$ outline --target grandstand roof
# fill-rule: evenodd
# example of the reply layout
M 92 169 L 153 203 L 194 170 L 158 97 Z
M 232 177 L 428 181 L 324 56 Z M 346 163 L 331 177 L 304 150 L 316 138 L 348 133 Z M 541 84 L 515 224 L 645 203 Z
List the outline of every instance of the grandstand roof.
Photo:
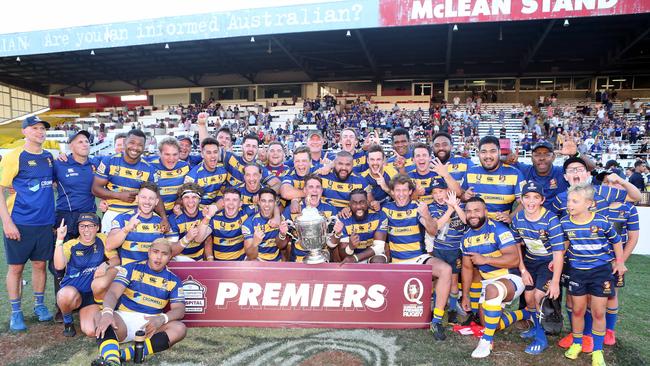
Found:
M 254 44 L 246 37 L 241 37 L 172 43 L 167 50 L 163 43 L 96 50 L 94 57 L 89 50 L 24 56 L 19 63 L 15 57 L 0 57 L 0 81 L 46 94 L 112 91 L 99 81 L 113 81 L 111 88 L 122 90 L 155 88 L 156 80 L 169 77 L 176 87 L 256 84 L 286 82 L 350 80 L 431 79 L 453 77 L 473 77 L 576 74 L 597 75 L 644 74 L 650 70 L 650 14 L 572 18 L 566 28 L 561 20 L 541 20 L 459 24 L 459 31 L 453 31 L 451 24 L 352 30 L 349 38 L 341 31 L 332 31 L 256 36 Z

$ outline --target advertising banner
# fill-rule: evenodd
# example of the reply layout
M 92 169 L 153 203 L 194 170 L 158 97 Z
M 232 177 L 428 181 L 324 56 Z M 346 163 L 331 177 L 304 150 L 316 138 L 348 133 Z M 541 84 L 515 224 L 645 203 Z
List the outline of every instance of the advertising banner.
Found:
M 380 0 L 380 26 L 401 26 L 430 24 L 508 21 L 581 17 L 612 15 L 637 14 L 650 12 L 650 1 L 602 0 Z
M 189 326 L 309 327 L 338 328 L 428 328 L 431 318 L 431 304 L 432 276 L 430 266 L 419 265 L 371 264 L 329 264 L 309 265 L 297 263 L 241 262 L 170 262 L 169 269 L 179 276 L 183 283 L 186 306 L 185 324 Z

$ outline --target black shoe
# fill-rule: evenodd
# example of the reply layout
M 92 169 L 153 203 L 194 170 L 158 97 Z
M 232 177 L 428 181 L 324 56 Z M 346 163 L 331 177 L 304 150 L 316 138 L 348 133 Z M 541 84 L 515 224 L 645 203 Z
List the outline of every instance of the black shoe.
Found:
M 63 316 L 63 315 L 60 309 L 59 310 L 57 306 L 57 311 L 55 315 L 54 319 L 56 323 L 64 323 Z
M 104 360 L 104 358 L 100 356 L 100 357 L 92 361 L 91 366 L 121 366 L 122 364 L 120 360 L 116 360 L 112 359 L 108 360 Z
M 448 323 L 453 324 L 457 324 L 458 322 L 458 316 L 457 311 L 449 311 L 448 314 Z
M 466 326 L 470 326 L 472 322 L 473 322 L 480 325 L 481 323 L 481 321 L 479 315 L 472 312 L 470 312 L 470 314 L 466 319 L 461 325 Z
M 64 328 L 63 335 L 66 337 L 72 337 L 76 336 L 76 330 L 74 324 L 75 323 L 64 323 Z
M 103 357 L 100 356 L 100 357 L 96 359 L 91 362 L 91 366 L 103 366 L 105 365 Z
M 433 334 L 434 338 L 435 339 L 439 341 L 443 341 L 446 339 L 445 330 L 442 324 L 440 323 L 433 323 L 430 325 L 430 329 Z

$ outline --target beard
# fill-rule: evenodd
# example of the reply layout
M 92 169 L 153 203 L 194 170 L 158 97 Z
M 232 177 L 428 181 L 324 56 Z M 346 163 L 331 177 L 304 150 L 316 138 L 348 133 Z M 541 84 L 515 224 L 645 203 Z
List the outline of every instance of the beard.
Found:
M 470 220 L 468 220 L 468 225 L 473 229 L 477 229 L 481 227 L 485 224 L 487 218 L 485 217 L 487 216 L 482 216 L 479 220 L 477 224 L 475 225 L 471 224 Z
M 449 159 L 452 153 L 444 150 L 441 150 L 434 154 L 443 164 L 447 162 Z
M 336 176 L 338 180 L 343 181 L 347 179 L 350 175 L 350 173 L 346 171 L 345 176 L 343 177 L 341 176 L 340 172 L 342 171 L 334 169 L 335 176 Z

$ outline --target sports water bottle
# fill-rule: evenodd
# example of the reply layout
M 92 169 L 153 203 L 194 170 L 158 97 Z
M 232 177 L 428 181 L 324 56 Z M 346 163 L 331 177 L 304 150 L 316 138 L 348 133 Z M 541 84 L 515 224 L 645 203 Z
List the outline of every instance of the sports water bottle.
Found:
M 144 362 L 145 333 L 142 329 L 135 332 L 134 347 L 134 356 L 133 360 L 135 364 L 140 364 Z

